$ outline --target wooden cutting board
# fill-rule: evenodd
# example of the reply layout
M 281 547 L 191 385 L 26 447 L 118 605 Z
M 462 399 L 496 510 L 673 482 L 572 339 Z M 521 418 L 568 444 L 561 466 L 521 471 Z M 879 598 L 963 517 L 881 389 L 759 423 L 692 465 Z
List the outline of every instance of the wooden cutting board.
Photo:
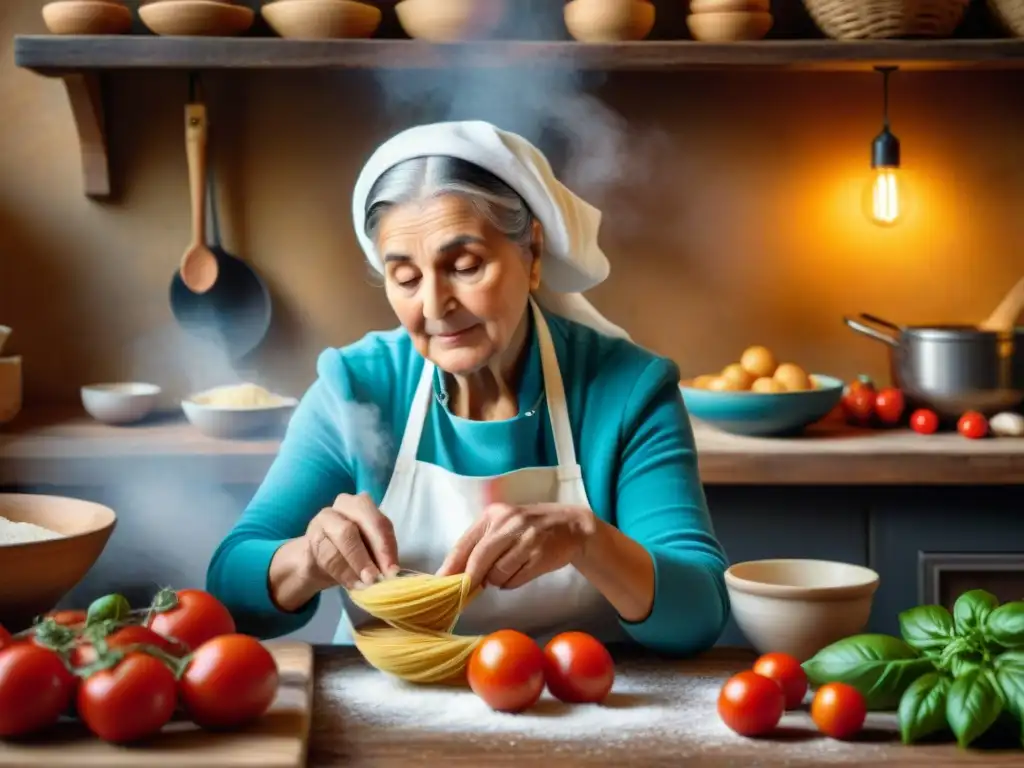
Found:
M 95 738 L 79 723 L 70 720 L 59 723 L 53 731 L 30 742 L 14 744 L 0 741 L 0 766 L 7 768 L 13 766 L 59 768 L 138 768 L 224 768 L 230 766 L 245 766 L 249 768 L 305 768 L 311 718 L 313 679 L 313 652 L 309 644 L 283 641 L 266 643 L 278 663 L 281 682 L 278 696 L 271 709 L 261 720 L 242 730 L 218 734 L 204 732 L 187 722 L 172 722 L 156 737 L 148 742 L 128 747 L 110 745 Z

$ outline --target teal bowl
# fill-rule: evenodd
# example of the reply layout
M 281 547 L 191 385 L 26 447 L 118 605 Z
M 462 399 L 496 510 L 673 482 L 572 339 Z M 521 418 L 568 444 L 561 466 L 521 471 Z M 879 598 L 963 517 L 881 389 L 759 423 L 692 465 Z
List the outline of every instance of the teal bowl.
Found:
M 746 391 L 716 391 L 692 388 L 681 384 L 680 388 L 687 410 L 692 417 L 728 433 L 751 436 L 778 436 L 799 434 L 808 426 L 824 418 L 840 403 L 845 383 L 836 377 L 813 373 L 810 378 L 817 384 L 814 390 L 778 393 L 758 393 Z

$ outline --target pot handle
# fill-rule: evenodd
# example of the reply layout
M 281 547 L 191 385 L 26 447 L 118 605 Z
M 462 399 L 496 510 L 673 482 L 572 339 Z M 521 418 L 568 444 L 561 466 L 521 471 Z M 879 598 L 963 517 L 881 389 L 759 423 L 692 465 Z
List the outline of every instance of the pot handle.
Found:
M 879 326 L 901 333 L 904 331 L 904 328 L 892 322 L 867 313 L 860 313 L 859 317 L 864 320 Z
M 899 348 L 899 343 L 895 337 L 877 330 L 859 321 L 848 317 L 843 317 L 844 323 L 853 330 L 859 333 L 875 340 L 880 341 L 895 348 Z M 876 322 L 875 318 L 868 315 L 860 315 L 863 319 Z M 884 320 L 881 324 L 888 327 Z

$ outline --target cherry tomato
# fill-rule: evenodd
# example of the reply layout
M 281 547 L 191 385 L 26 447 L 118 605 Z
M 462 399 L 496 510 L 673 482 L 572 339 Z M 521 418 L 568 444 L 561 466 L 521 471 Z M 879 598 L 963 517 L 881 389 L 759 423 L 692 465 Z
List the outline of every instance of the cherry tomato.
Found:
M 730 729 L 744 736 L 757 736 L 766 734 L 775 728 L 783 715 L 786 701 L 782 688 L 777 682 L 752 671 L 745 671 L 735 675 L 726 682 L 721 690 L 718 700 L 718 712 L 721 719 Z
M 988 423 L 986 418 L 981 413 L 970 411 L 962 415 L 959 420 L 957 427 L 960 434 L 969 439 L 979 439 L 985 437 L 988 433 Z
M 0 651 L 13 644 L 14 640 L 11 634 L 0 624 Z
M 83 610 L 62 610 L 48 613 L 45 617 L 54 620 L 58 625 L 72 628 L 80 625 L 84 625 L 87 619 L 87 613 Z
M 212 595 L 205 591 L 193 589 L 177 590 L 178 605 L 172 610 L 156 613 L 147 626 L 162 636 L 175 639 L 190 649 L 195 649 L 212 638 L 235 633 L 236 626 L 232 616 L 224 605 Z
M 236 727 L 257 719 L 269 709 L 277 694 L 279 678 L 276 662 L 270 652 L 255 638 L 239 634 L 219 636 L 208 641 L 197 649 L 179 683 L 179 690 L 182 702 L 192 721 L 202 727 L 209 729 Z
M 904 394 L 897 387 L 885 387 L 878 392 L 875 398 L 874 410 L 879 420 L 885 425 L 895 425 L 899 423 L 902 417 L 905 406 Z
M 73 690 L 69 683 L 69 673 L 60 657 L 54 652 L 29 642 L 18 642 L 0 652 L 0 737 L 21 736 L 42 730 L 53 725 L 69 705 Z
M 96 736 L 108 742 L 125 743 L 136 741 L 157 733 L 172 717 L 177 703 L 177 689 L 174 675 L 168 666 L 154 657 L 142 652 L 130 652 L 116 666 L 93 674 L 81 683 L 78 694 L 77 707 L 80 718 Z
M 484 638 L 471 655 L 467 669 L 467 679 L 472 690 L 494 710 L 508 712 L 517 712 L 527 709 L 537 702 L 544 688 L 545 655 L 534 640 L 519 632 L 512 630 L 500 630 Z
M 786 710 L 798 708 L 803 700 L 808 689 L 808 679 L 799 661 L 794 657 L 784 653 L 777 652 L 763 655 L 759 657 L 753 666 L 752 671 L 758 674 L 773 680 L 782 688 L 785 699 L 785 706 Z
M 847 384 L 841 402 L 841 406 L 848 422 L 855 425 L 864 426 L 869 425 L 875 413 L 875 400 L 876 394 L 874 386 L 870 379 L 863 376 Z
M 182 646 L 166 638 L 149 628 L 139 625 L 129 625 L 118 630 L 105 638 L 106 643 L 109 649 L 127 650 L 132 646 L 148 645 L 153 646 L 173 656 L 184 656 L 186 651 Z M 97 655 L 94 646 L 87 643 L 74 648 L 69 656 L 72 667 L 80 667 L 89 665 L 96 661 Z
M 863 696 L 858 690 L 847 684 L 837 682 L 824 685 L 816 692 L 811 705 L 811 717 L 821 732 L 835 739 L 847 739 L 858 733 L 862 729 L 866 716 L 866 702 Z
M 933 410 L 921 408 L 914 411 L 910 418 L 910 425 L 913 430 L 920 434 L 933 434 L 938 430 L 939 424 L 939 419 L 937 414 Z
M 615 672 L 613 659 L 603 644 L 589 634 L 578 632 L 566 632 L 556 636 L 545 646 L 545 678 L 548 689 L 553 696 L 566 703 L 599 703 L 607 697 L 614 683 Z

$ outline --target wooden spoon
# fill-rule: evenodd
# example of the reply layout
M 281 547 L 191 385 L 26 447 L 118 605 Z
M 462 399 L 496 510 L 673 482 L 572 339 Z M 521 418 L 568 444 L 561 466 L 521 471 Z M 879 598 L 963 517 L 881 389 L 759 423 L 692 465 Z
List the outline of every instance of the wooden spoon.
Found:
M 995 309 L 979 326 L 980 330 L 995 332 L 1011 332 L 1016 326 L 1019 317 L 1024 310 L 1024 278 L 1021 278 L 1010 290 Z
M 186 144 L 192 214 L 192 240 L 182 257 L 179 271 L 183 282 L 194 293 L 202 294 L 210 290 L 217 280 L 219 268 L 216 256 L 206 245 L 206 152 L 208 125 L 205 103 L 189 103 L 186 107 Z

